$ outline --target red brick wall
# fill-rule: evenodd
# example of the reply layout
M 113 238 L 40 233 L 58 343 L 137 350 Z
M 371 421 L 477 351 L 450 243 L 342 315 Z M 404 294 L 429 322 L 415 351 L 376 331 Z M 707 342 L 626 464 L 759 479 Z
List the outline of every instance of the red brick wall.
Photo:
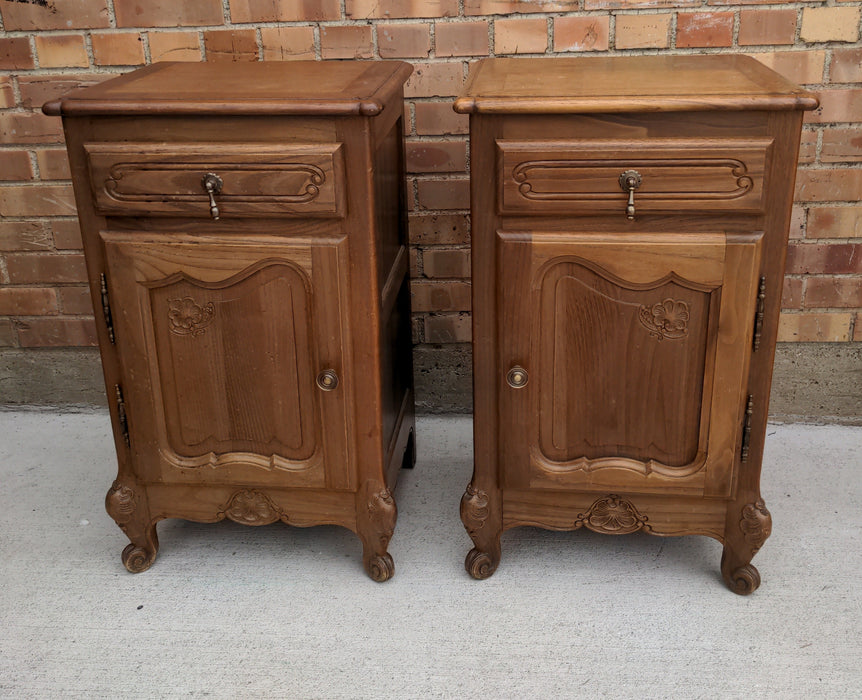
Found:
M 861 2 L 777 2 L 713 0 L 513 0 L 191 0 L 0 0 L 0 294 L 0 346 L 25 348 L 93 345 L 95 333 L 59 120 L 39 113 L 42 102 L 79 84 L 93 82 L 156 60 L 237 61 L 353 58 L 410 60 L 416 69 L 407 86 L 408 158 L 415 341 L 422 343 L 469 342 L 470 319 L 467 119 L 450 110 L 471 62 L 481 56 L 519 54 L 736 51 L 748 53 L 821 95 L 822 107 L 806 119 L 780 334 L 785 341 L 862 341 L 862 87 Z

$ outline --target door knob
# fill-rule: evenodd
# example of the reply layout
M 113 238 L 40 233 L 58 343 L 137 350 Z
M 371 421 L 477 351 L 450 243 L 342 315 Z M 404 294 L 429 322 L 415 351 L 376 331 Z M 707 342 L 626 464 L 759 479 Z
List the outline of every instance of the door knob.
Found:
M 507 383 L 513 388 L 522 388 L 527 384 L 529 377 L 527 371 L 522 367 L 515 365 L 507 372 L 506 379 Z
M 338 386 L 339 380 L 337 373 L 331 369 L 327 369 L 322 371 L 317 375 L 316 382 L 319 388 L 324 391 L 333 391 Z

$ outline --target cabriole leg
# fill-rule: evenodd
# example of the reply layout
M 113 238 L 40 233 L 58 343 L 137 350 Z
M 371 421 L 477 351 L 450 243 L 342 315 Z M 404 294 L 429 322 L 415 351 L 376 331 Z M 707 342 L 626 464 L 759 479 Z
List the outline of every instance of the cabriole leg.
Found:
M 374 580 L 380 582 L 386 581 L 394 575 L 394 562 L 387 549 L 394 530 L 397 518 L 397 507 L 389 490 L 382 482 L 368 480 L 357 494 L 357 533 L 363 543 L 363 564 L 368 575 Z
M 730 589 L 739 595 L 747 595 L 753 592 L 759 587 L 761 580 L 758 570 L 750 562 L 770 534 L 772 525 L 771 516 L 762 499 L 760 498 L 742 506 L 738 517 L 729 517 L 725 535 L 725 540 L 721 563 L 722 576 Z
M 491 495 L 469 484 L 461 501 L 461 519 L 475 547 L 468 553 L 465 562 L 465 568 L 472 577 L 479 580 L 489 578 L 496 570 L 501 557 L 500 539 L 502 532 L 502 516 L 499 500 L 499 492 Z
M 129 483 L 116 480 L 106 495 L 106 510 L 132 542 L 124 548 L 121 556 L 124 566 L 132 573 L 139 573 L 147 570 L 155 560 L 158 550 L 158 539 L 156 529 L 156 523 L 151 520 L 145 497 Z

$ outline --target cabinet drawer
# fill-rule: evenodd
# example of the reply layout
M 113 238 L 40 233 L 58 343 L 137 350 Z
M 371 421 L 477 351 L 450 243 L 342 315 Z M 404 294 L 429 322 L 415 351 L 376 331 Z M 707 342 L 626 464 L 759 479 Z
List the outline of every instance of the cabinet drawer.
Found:
M 757 213 L 763 212 L 763 179 L 772 143 L 771 139 L 711 139 L 593 140 L 525 141 L 497 140 L 499 213 L 504 214 L 533 215 L 605 213 L 625 218 L 628 193 L 619 180 L 625 171 L 635 170 L 642 179 L 634 194 L 635 212 L 666 212 L 687 211 Z
M 341 143 L 288 144 L 185 143 L 180 144 L 125 143 L 85 143 L 95 207 L 101 214 L 175 216 L 211 218 L 210 199 L 202 181 L 209 172 L 221 179 L 220 191 L 214 194 L 220 217 L 276 215 L 299 217 L 339 217 L 345 214 L 343 160 Z

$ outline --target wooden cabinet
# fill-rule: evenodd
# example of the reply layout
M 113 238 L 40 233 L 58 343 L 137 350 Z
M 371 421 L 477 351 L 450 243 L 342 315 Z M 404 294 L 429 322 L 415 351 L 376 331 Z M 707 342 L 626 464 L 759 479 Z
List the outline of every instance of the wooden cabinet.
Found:
M 157 64 L 46 104 L 46 113 L 63 115 L 93 298 L 119 461 L 119 475 L 107 495 L 107 510 L 132 541 L 122 554 L 125 566 L 134 573 L 149 568 L 157 553 L 156 522 L 169 517 L 211 522 L 226 518 L 253 526 L 282 521 L 292 525 L 339 524 L 356 532 L 363 542 L 365 570 L 376 580 L 387 580 L 395 569 L 386 547 L 395 527 L 396 509 L 392 494 L 400 466 L 413 464 L 413 404 L 403 164 L 402 91 L 411 67 L 401 62 L 292 62 L 288 64 Z
M 455 110 L 471 114 L 475 432 L 475 473 L 461 504 L 462 519 L 475 545 L 465 567 L 476 579 L 490 576 L 499 564 L 501 532 L 519 525 L 620 534 L 641 530 L 659 535 L 706 534 L 724 543 L 722 574 L 735 593 L 752 593 L 761 579 L 750 561 L 770 533 L 771 519 L 760 493 L 759 479 L 796 162 L 803 110 L 816 107 L 816 100 L 748 57 L 723 55 L 482 60 L 476 65 Z

